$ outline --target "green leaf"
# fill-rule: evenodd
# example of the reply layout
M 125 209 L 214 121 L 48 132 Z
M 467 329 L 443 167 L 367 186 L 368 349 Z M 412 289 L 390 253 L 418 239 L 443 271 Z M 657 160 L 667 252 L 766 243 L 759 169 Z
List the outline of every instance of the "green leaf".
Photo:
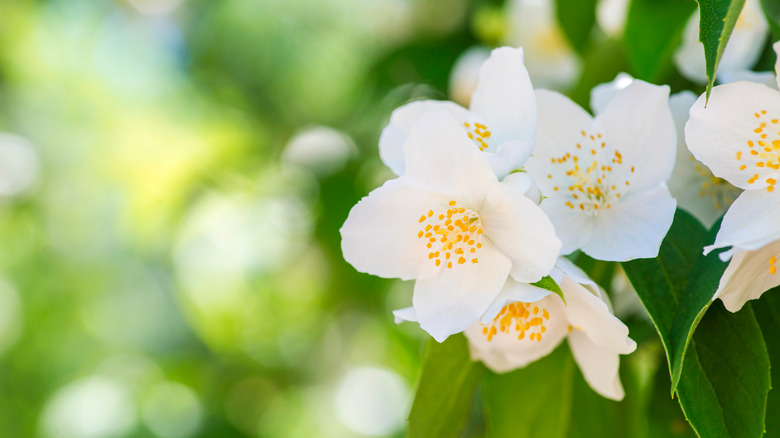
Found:
M 780 40 L 780 0 L 761 0 L 761 5 L 768 22 L 769 22 L 773 37 L 772 41 Z
M 484 379 L 483 398 L 486 424 L 490 438 L 543 436 L 547 438 L 566 437 L 568 433 L 573 390 L 574 364 L 568 348 L 563 343 L 549 355 L 523 368 L 504 374 L 488 373 Z
M 466 339 L 462 334 L 450 336 L 444 343 L 438 343 L 432 340 L 428 342 L 414 400 L 409 417 L 408 437 L 458 437 L 466 424 L 476 388 L 484 372 L 484 367 L 479 363 L 471 362 Z
M 550 291 L 557 294 L 563 300 L 564 304 L 566 303 L 562 289 L 560 287 L 554 279 L 550 276 L 545 276 L 539 281 L 535 283 L 531 283 L 531 285 Z
M 677 390 L 681 407 L 687 418 L 700 437 L 759 437 L 763 435 L 768 392 L 770 386 L 769 359 L 760 328 L 749 305 L 744 306 L 742 310 L 734 314 L 728 312 L 719 300 L 714 303 L 701 321 L 686 354 L 684 367 Z
M 709 79 L 706 91 L 707 100 L 713 86 L 718 66 L 730 36 L 746 0 L 696 0 L 699 4 L 700 22 L 700 31 L 699 38 L 704 47 L 706 66 L 706 72 Z
M 780 336 L 776 335 L 780 332 L 780 286 L 763 294 L 760 299 L 752 303 L 754 313 L 763 333 L 768 335 L 764 337 L 769 355 L 771 366 L 770 373 L 773 386 L 768 395 L 766 411 L 772 413 L 780 412 Z M 780 437 L 780 415 L 769 415 L 766 419 L 766 437 Z
M 706 256 L 700 253 L 692 271 L 692 279 L 683 293 L 678 311 L 670 333 L 670 352 L 669 350 L 671 373 L 671 393 L 675 392 L 681 373 L 686 350 L 695 330 L 697 325 L 708 309 L 719 284 L 720 279 L 728 264 L 720 260 L 719 255 L 722 251 L 714 251 Z M 713 243 L 720 228 L 720 220 L 711 227 L 706 239 L 707 244 Z
M 558 21 L 564 33 L 574 49 L 581 54 L 585 52 L 596 20 L 596 5 L 598 0 L 555 0 L 556 12 Z
M 680 43 L 682 31 L 687 21 L 695 11 L 695 3 L 689 0 L 633 0 L 629 8 L 624 36 L 624 41 L 628 58 L 634 74 L 637 78 L 649 81 L 656 82 L 671 70 L 671 62 L 674 52 Z
M 659 334 L 668 358 L 670 353 L 670 335 L 680 302 L 680 298 L 687 287 L 688 277 L 694 264 L 698 258 L 706 238 L 706 232 L 701 224 L 687 212 L 676 210 L 673 224 L 662 244 L 657 257 L 653 259 L 641 259 L 623 263 L 622 266 L 639 296 Z
M 706 294 L 693 284 L 697 281 L 712 282 L 719 268 L 711 267 L 709 273 L 698 272 L 699 267 L 711 264 L 713 259 L 701 261 L 700 253 L 707 236 L 703 226 L 687 213 L 678 209 L 671 228 L 661 246 L 658 257 L 623 263 L 624 268 L 658 331 L 669 359 L 671 376 L 674 351 L 685 351 L 684 361 L 677 388 L 680 404 L 689 422 L 700 436 L 760 436 L 763 430 L 766 399 L 769 388 L 769 363 L 761 332 L 749 307 L 736 314 L 728 313 L 720 303 L 713 304 L 703 318 L 699 314 L 700 299 Z M 685 322 L 702 318 L 686 352 L 678 343 L 688 338 L 688 332 L 680 328 L 687 325 L 678 322 L 677 330 L 673 333 L 679 309 L 686 309 Z M 695 324 L 688 325 L 691 331 Z

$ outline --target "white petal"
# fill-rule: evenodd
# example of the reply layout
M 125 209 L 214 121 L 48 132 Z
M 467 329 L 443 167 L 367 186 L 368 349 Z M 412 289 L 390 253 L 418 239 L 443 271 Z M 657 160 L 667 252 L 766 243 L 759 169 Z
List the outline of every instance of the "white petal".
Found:
M 527 172 L 522 171 L 512 173 L 506 176 L 501 182 L 502 183 L 510 186 L 538 205 L 541 202 L 542 198 L 541 192 L 533 179 Z
M 534 85 L 539 88 L 546 88 L 563 89 L 568 88 L 577 77 L 581 67 L 578 57 L 567 40 L 556 19 L 555 2 L 534 0 L 515 0 L 508 3 L 508 14 L 511 25 L 508 30 L 507 41 L 514 46 L 522 46 L 525 51 L 526 66 Z
M 591 91 L 591 108 L 596 115 L 600 114 L 605 109 L 607 105 L 618 92 L 632 83 L 635 79 L 630 75 L 621 71 L 612 82 L 600 84 L 594 87 Z
M 775 141 L 780 141 L 780 122 L 775 123 L 780 117 L 780 92 L 760 84 L 745 82 L 737 82 L 718 86 L 713 88 L 709 101 L 705 108 L 705 95 L 701 95 L 690 111 L 690 118 L 685 129 L 686 142 L 690 150 L 697 159 L 709 167 L 714 175 L 721 178 L 742 189 L 761 190 L 768 186 L 767 179 L 780 179 L 780 171 L 763 163 L 770 162 L 774 165 L 778 164 L 777 158 L 770 160 L 762 157 L 763 150 L 762 142 L 769 146 Z M 767 138 L 761 139 L 761 134 L 767 134 Z
M 575 103 L 565 96 L 556 92 L 545 90 L 537 90 L 535 94 L 538 108 L 537 141 L 533 156 L 526 167 L 540 186 L 544 194 L 549 196 L 543 185 L 547 179 L 546 164 L 554 157 L 559 157 L 574 148 L 581 137 L 581 131 L 589 129 L 593 121 L 590 115 Z M 553 190 L 551 185 L 549 191 Z
M 579 331 L 573 331 L 568 338 L 572 353 L 587 383 L 598 393 L 607 398 L 618 401 L 623 399 L 624 393 L 618 372 L 619 366 L 619 358 L 618 354 L 595 344 L 583 333 Z
M 495 152 L 483 151 L 483 155 L 491 165 L 498 178 L 503 178 L 511 172 L 520 168 L 530 157 L 536 141 L 532 140 L 514 140 L 501 143 L 498 147 Z
M 399 309 L 393 311 L 394 318 L 394 322 L 397 324 L 407 321 L 412 322 L 417 322 L 417 318 L 416 313 L 414 307 L 409 307 L 405 308 Z
M 720 83 L 722 84 L 741 81 L 760 83 L 772 88 L 777 89 L 776 74 L 770 71 L 762 72 L 755 72 L 748 70 L 738 70 L 733 72 L 718 73 Z
M 483 332 L 483 325 L 477 322 L 466 330 L 465 334 L 469 341 L 472 360 L 480 360 L 493 371 L 503 373 L 522 367 L 547 355 L 555 349 L 567 334 L 568 324 L 564 314 L 561 309 L 563 304 L 558 296 L 554 294 L 550 294 L 543 299 L 531 304 L 548 310 L 550 318 L 545 323 L 546 330 L 540 341 L 531 341 L 529 334 L 518 340 L 518 333 L 510 328 L 509 332 L 497 332 L 489 342 Z
M 568 277 L 576 283 L 581 285 L 598 286 L 584 271 L 571 261 L 564 257 L 559 257 L 556 262 L 556 267 L 567 277 Z M 561 276 L 561 280 L 555 280 L 559 282 L 563 281 Z
M 778 89 L 780 89 L 780 41 L 778 41 L 773 44 L 773 48 L 775 52 L 776 56 L 775 70 L 776 78 L 777 83 L 776 84 Z
M 427 257 L 426 241 L 419 239 L 417 235 L 420 230 L 419 217 L 432 208 L 446 207 L 448 200 L 440 195 L 422 190 L 407 183 L 403 178 L 388 181 L 373 191 L 354 206 L 341 229 L 342 249 L 345 260 L 354 266 L 358 271 L 388 278 L 396 277 L 406 280 L 429 276 L 434 273 Z
M 725 215 L 714 244 L 705 248 L 705 254 L 716 248 L 733 246 L 741 250 L 756 250 L 780 238 L 780 196 L 780 190 L 770 193 L 754 191 L 745 191 L 737 199 Z
M 571 210 L 568 206 L 564 205 L 565 200 L 558 198 L 548 198 L 543 200 L 540 206 L 550 219 L 554 226 L 558 238 L 562 241 L 561 254 L 565 255 L 583 247 L 593 238 L 593 232 L 596 218 L 575 210 Z
M 480 46 L 475 46 L 468 49 L 461 54 L 456 61 L 452 69 L 449 82 L 449 93 L 453 101 L 465 106 L 469 105 L 473 94 L 478 84 L 480 68 L 490 55 L 490 51 L 484 47 Z
M 422 100 L 409 103 L 394 110 L 387 125 L 383 130 L 379 140 L 379 153 L 383 163 L 398 175 L 403 175 L 405 166 L 404 159 L 403 145 L 407 139 L 412 128 L 426 113 L 432 112 L 446 111 L 460 123 L 470 120 L 470 114 L 468 110 L 454 103 L 447 101 Z
M 754 251 L 739 251 L 734 255 L 720 281 L 718 289 L 713 299 L 720 298 L 728 310 L 732 312 L 739 311 L 748 300 L 757 299 L 766 291 L 780 285 L 780 241 L 776 241 Z M 770 272 L 771 267 L 776 268 Z
M 602 112 L 597 116 L 593 126 L 595 131 L 603 133 L 606 144 L 622 153 L 624 168 L 632 166 L 636 169 L 629 179 L 633 190 L 640 190 L 656 186 L 670 177 L 673 168 L 676 151 L 676 133 L 671 111 L 668 105 L 669 87 L 652 85 L 640 80 L 636 80 L 623 90 L 619 91 Z
M 664 184 L 657 188 L 640 192 L 631 192 L 614 204 L 607 210 L 601 210 L 595 220 L 592 239 L 581 249 L 587 254 L 595 259 L 609 261 L 624 261 L 640 258 L 649 258 L 656 257 L 662 241 L 672 224 L 676 204 Z
M 452 269 L 442 268 L 438 275 L 417 281 L 414 288 L 413 304 L 422 328 L 434 337 L 437 341 L 441 342 L 451 335 L 463 331 L 481 316 L 502 289 L 511 268 L 511 261 L 486 239 L 479 255 L 479 263 L 474 264 L 454 265 Z
M 493 242 L 512 262 L 511 276 L 519 282 L 536 282 L 552 270 L 561 247 L 561 241 L 556 237 L 554 227 L 543 211 L 521 193 L 506 185 L 498 184 L 489 192 L 483 208 L 480 212 L 485 236 Z
M 493 301 L 480 319 L 481 323 L 486 324 L 493 320 L 503 307 L 512 302 L 527 302 L 531 303 L 541 300 L 551 293 L 551 291 L 525 283 L 520 283 L 511 279 L 511 276 L 507 281 L 497 297 Z
M 473 210 L 479 211 L 486 192 L 493 185 L 497 185 L 497 179 L 492 169 L 458 123 L 447 112 L 425 113 L 418 123 L 414 125 L 404 146 L 404 153 L 406 162 L 405 177 L 414 184 L 427 189 L 449 195 L 456 201 L 460 201 Z
M 628 337 L 628 329 L 622 322 L 609 312 L 608 305 L 582 286 L 565 276 L 561 284 L 566 302 L 564 311 L 569 322 L 573 329 L 583 332 L 593 343 L 614 353 L 628 354 L 634 351 L 636 347 L 636 343 Z
M 493 50 L 488 60 L 481 66 L 479 82 L 472 98 L 470 109 L 486 121 L 488 127 L 492 133 L 491 140 L 502 143 L 513 140 L 529 141 L 533 139 L 536 127 L 536 105 L 532 85 L 523 61 L 523 48 L 516 48 L 503 47 Z

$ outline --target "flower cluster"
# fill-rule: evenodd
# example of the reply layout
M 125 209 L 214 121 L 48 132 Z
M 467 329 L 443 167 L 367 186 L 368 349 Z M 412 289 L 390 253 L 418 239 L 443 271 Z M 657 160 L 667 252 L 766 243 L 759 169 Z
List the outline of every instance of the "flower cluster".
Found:
M 469 109 L 450 101 L 415 101 L 394 110 L 379 140 L 379 156 L 397 176 L 361 200 L 351 211 L 341 231 L 344 258 L 359 271 L 384 277 L 415 281 L 411 307 L 395 311 L 396 321 L 415 321 L 439 342 L 462 331 L 469 342 L 472 359 L 482 361 L 495 372 L 507 372 L 549 355 L 565 338 L 588 384 L 602 396 L 619 400 L 624 394 L 618 375 L 619 355 L 631 353 L 636 347 L 625 325 L 614 315 L 606 293 L 567 257 L 579 251 L 597 260 L 621 262 L 657 256 L 662 242 L 671 225 L 678 203 L 709 226 L 728 209 L 716 241 L 708 250 L 731 247 L 719 256 L 731 261 L 715 296 L 721 298 L 729 310 L 736 311 L 747 301 L 780 284 L 780 226 L 780 184 L 780 93 L 762 84 L 745 82 L 729 83 L 714 88 L 709 102 L 687 91 L 671 96 L 669 86 L 653 85 L 621 73 L 613 82 L 595 87 L 590 98 L 594 116 L 558 92 L 532 88 L 522 49 L 494 49 L 481 65 L 471 97 L 458 99 L 469 103 Z

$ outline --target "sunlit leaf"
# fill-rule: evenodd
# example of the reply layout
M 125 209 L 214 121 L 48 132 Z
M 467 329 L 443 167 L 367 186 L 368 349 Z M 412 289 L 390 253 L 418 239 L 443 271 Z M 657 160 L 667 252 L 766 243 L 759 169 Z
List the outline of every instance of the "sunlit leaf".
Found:
M 409 418 L 408 437 L 458 437 L 468 419 L 474 393 L 478 383 L 484 372 L 483 366 L 470 360 L 467 342 L 464 336 L 459 334 L 450 337 L 443 343 L 429 341 L 421 371 L 415 396 Z
M 712 88 L 720 60 L 725 50 L 729 38 L 746 0 L 697 0 L 699 4 L 700 22 L 700 32 L 699 37 L 704 47 L 706 66 L 706 72 L 709 79 L 706 92 L 708 99 Z

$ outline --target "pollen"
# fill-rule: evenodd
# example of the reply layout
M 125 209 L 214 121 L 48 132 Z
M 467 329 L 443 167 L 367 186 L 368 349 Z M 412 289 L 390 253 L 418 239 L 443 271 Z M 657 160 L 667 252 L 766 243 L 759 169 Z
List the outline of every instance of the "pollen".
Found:
M 490 148 L 488 141 L 492 134 L 488 129 L 486 125 L 479 123 L 472 123 L 464 122 L 463 125 L 466 130 L 468 137 L 476 144 L 480 151 L 484 151 Z
M 526 339 L 526 334 L 528 340 L 538 342 L 542 340 L 543 335 L 547 330 L 545 324 L 551 317 L 550 312 L 537 304 L 532 309 L 530 303 L 522 302 L 516 302 L 505 305 L 489 325 L 483 325 L 482 333 L 486 336 L 487 341 L 490 341 L 501 332 L 501 336 L 513 336 L 522 341 Z
M 758 176 L 754 173 L 747 178 L 747 183 L 752 185 L 766 183 L 766 190 L 770 192 L 774 191 L 774 184 L 769 183 L 770 176 L 780 169 L 780 133 L 770 129 L 770 124 L 778 124 L 777 115 L 770 116 L 764 108 L 753 113 L 757 123 L 752 131 L 747 133 L 746 147 L 736 152 L 736 161 L 743 161 L 736 167 L 741 171 L 746 171 L 750 172 L 749 168 L 756 169 L 761 172 Z M 743 151 L 749 153 L 743 155 Z
M 428 210 L 427 215 L 422 215 L 418 221 L 424 227 L 417 232 L 417 237 L 425 241 L 428 252 L 427 256 L 437 267 L 444 264 L 448 270 L 460 265 L 464 265 L 469 261 L 473 264 L 478 264 L 477 254 L 482 247 L 481 236 L 483 232 L 481 219 L 477 213 L 463 206 L 458 205 L 458 201 L 452 200 L 444 206 Z
M 777 271 L 777 269 L 775 265 L 777 261 L 776 257 L 774 256 L 772 256 L 769 261 L 769 273 L 770 275 L 774 275 Z
M 553 191 L 562 193 L 561 199 L 564 205 L 572 210 L 579 210 L 590 216 L 596 215 L 602 210 L 608 210 L 627 191 L 630 184 L 626 176 L 635 171 L 634 165 L 627 169 L 623 168 L 623 158 L 621 153 L 610 145 L 608 139 L 603 139 L 602 133 L 589 133 L 582 129 L 582 140 L 563 155 L 551 159 L 555 172 L 551 173 L 554 186 Z

